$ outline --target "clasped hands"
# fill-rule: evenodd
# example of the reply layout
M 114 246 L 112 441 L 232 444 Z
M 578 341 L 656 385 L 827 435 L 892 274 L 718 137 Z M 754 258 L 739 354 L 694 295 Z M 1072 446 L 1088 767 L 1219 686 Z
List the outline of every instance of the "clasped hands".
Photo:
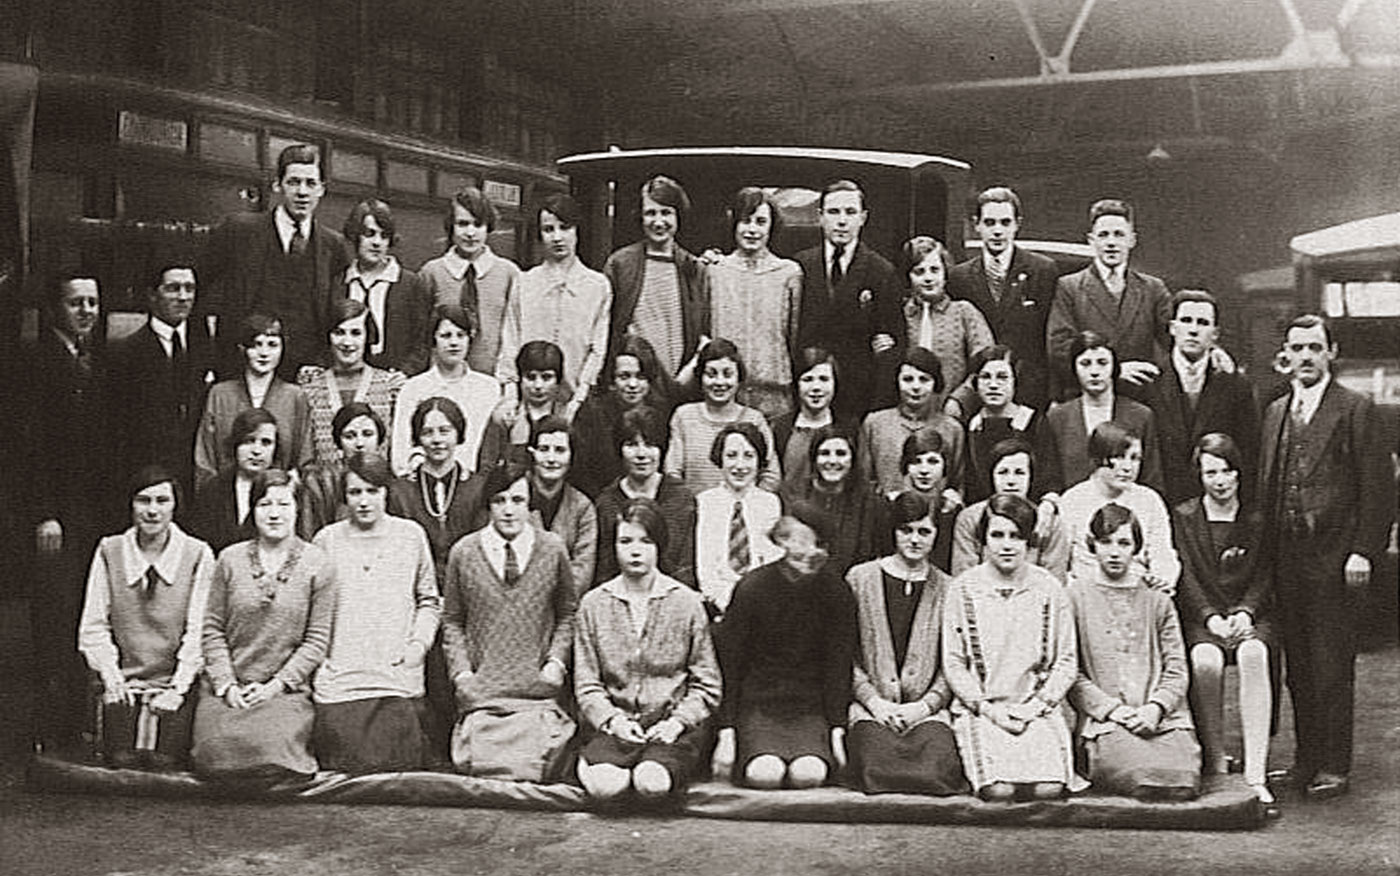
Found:
M 931 708 L 923 700 L 900 704 L 878 697 L 871 700 L 867 707 L 876 722 L 895 732 L 903 733 L 932 714 Z
M 1009 703 L 1001 701 L 984 702 L 979 711 L 981 715 L 1003 730 L 1014 735 L 1018 735 L 1025 731 L 1031 722 L 1048 713 L 1053 707 L 1041 700 L 1034 697 L 1020 703 Z
M 224 692 L 224 700 L 231 708 L 240 709 L 251 708 L 269 700 L 287 690 L 287 686 L 281 679 L 274 677 L 263 683 L 251 683 L 243 685 L 233 684 Z
M 119 675 L 103 680 L 103 701 L 108 704 L 122 704 L 130 707 L 136 704 L 139 692 L 122 677 Z M 150 706 L 153 711 L 169 714 L 178 711 L 184 703 L 184 696 L 172 689 L 162 689 L 151 699 Z
M 654 743 L 666 745 L 674 743 L 685 730 L 685 725 L 675 718 L 667 718 L 654 724 L 648 728 L 643 728 L 638 721 L 619 712 L 606 722 L 603 728 L 605 732 L 623 741 L 635 744 Z
M 1238 610 L 1227 617 L 1219 614 L 1212 615 L 1206 622 L 1207 630 L 1213 635 L 1232 644 L 1252 638 L 1255 634 L 1253 619 L 1250 613 L 1244 610 Z
M 1114 708 L 1108 716 L 1109 720 L 1122 726 L 1136 735 L 1145 737 L 1157 734 L 1163 715 L 1163 710 L 1158 704 L 1149 702 L 1141 706 L 1134 707 L 1123 704 Z

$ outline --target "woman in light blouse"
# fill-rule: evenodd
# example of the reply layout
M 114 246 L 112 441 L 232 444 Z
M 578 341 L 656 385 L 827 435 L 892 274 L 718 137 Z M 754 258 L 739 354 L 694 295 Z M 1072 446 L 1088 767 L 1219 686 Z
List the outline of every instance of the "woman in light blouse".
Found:
M 734 422 L 720 430 L 711 445 L 711 462 L 723 471 L 723 483 L 697 495 L 696 552 L 695 564 L 697 584 L 712 615 L 721 616 L 727 608 L 735 585 L 745 573 L 780 557 L 781 551 L 770 539 L 768 534 L 781 515 L 780 497 L 757 486 L 756 477 L 768 460 L 769 445 L 755 424 Z
M 947 279 L 952 267 L 952 260 L 945 246 L 933 237 L 919 236 L 906 241 L 902 253 L 909 290 L 904 306 L 907 348 L 921 347 L 934 353 L 942 364 L 945 389 L 950 391 L 960 385 L 968 372 L 968 363 L 976 353 L 994 343 L 993 334 L 978 307 L 967 301 L 950 299 L 946 292 Z M 944 394 L 940 393 L 934 401 L 936 409 L 943 410 Z

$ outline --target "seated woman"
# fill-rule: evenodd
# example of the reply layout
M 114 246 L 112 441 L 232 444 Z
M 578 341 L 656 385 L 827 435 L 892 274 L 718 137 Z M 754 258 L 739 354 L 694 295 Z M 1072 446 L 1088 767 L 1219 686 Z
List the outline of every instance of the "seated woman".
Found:
M 723 471 L 723 483 L 696 495 L 695 565 L 697 585 L 713 618 L 721 616 L 728 607 L 735 585 L 745 573 L 777 559 L 782 551 L 767 535 L 780 518 L 781 504 L 778 496 L 755 485 L 756 474 L 765 467 L 769 450 L 763 435 L 754 424 L 741 422 L 724 426 L 715 437 L 711 449 L 711 461 Z
M 194 451 L 196 487 L 200 488 L 234 462 L 228 441 L 234 419 L 243 411 L 252 408 L 261 408 L 272 414 L 278 427 L 278 454 L 271 464 L 285 470 L 300 470 L 314 459 L 309 404 L 302 389 L 275 376 L 284 354 L 281 321 L 265 314 L 253 313 L 243 319 L 237 329 L 236 342 L 244 357 L 245 369 L 241 377 L 219 382 L 209 389 Z
M 374 367 L 410 375 L 420 374 L 428 365 L 427 324 L 434 293 L 418 274 L 402 266 L 390 251 L 399 239 L 391 207 L 382 200 L 371 198 L 358 202 L 347 215 L 342 232 L 354 256 L 342 279 L 345 297 L 366 304 L 376 331 L 365 358 Z
M 653 500 L 666 523 L 668 534 L 666 546 L 660 550 L 657 564 L 659 571 L 695 589 L 695 553 L 696 499 L 678 478 L 661 472 L 660 463 L 665 454 L 668 440 L 665 421 L 651 408 L 639 408 L 625 412 L 614 432 L 624 475 L 602 490 L 597 497 L 598 543 L 605 546 L 614 542 L 616 519 L 633 498 L 645 498 Z M 609 581 L 620 573 L 615 552 L 604 549 L 599 553 L 593 585 Z
M 659 507 L 646 497 L 629 500 L 612 527 L 617 536 L 612 550 L 621 573 L 585 595 L 580 603 L 574 642 L 575 675 L 574 688 L 580 714 L 591 733 L 580 753 L 577 776 L 590 796 L 611 800 L 631 789 L 646 799 L 680 793 L 694 774 L 703 750 L 710 718 L 721 697 L 721 679 L 710 636 L 708 619 L 700 595 L 657 570 L 657 559 L 667 548 L 668 528 Z
M 986 453 L 993 493 L 1010 493 L 1028 498 L 1039 461 L 1028 442 L 1022 438 L 1012 437 L 999 442 Z M 1064 581 L 1068 570 L 1070 546 L 1065 533 L 1064 522 L 1054 504 L 1044 502 L 1037 510 L 1036 537 L 1028 549 L 1028 561 L 1049 571 L 1059 580 Z M 987 513 L 987 499 L 970 505 L 958 513 L 953 529 L 952 544 L 951 573 L 956 576 L 984 561 L 983 547 L 976 534 L 980 522 Z
M 564 354 L 558 346 L 548 341 L 532 340 L 522 345 L 514 358 L 519 378 L 519 404 L 507 412 L 504 420 L 498 412 L 489 418 L 483 432 L 476 467 L 476 471 L 488 471 L 527 447 L 534 424 L 549 416 L 569 420 L 567 392 L 561 382 L 564 371 Z
M 1010 347 L 998 344 L 979 351 L 973 358 L 971 366 L 972 384 L 980 402 L 980 410 L 973 414 L 967 425 L 967 465 L 964 475 L 964 497 L 969 504 L 983 500 L 998 490 L 989 479 L 991 451 L 1000 441 L 1019 437 L 1033 445 L 1041 418 L 1038 411 L 1015 401 L 1019 359 Z M 1025 496 L 1037 500 L 1044 493 L 1043 483 L 1060 483 L 1060 474 L 1049 470 L 1055 457 L 1038 454 L 1035 476 Z
M 855 464 L 857 440 L 854 429 L 844 426 L 825 426 L 816 430 L 809 440 L 803 439 L 808 448 L 808 458 L 800 468 L 810 473 L 804 483 L 785 482 L 780 492 L 783 505 L 789 507 L 798 503 L 807 503 L 821 510 L 833 523 L 828 565 L 835 574 L 844 575 L 853 564 L 870 559 L 875 553 L 873 528 L 877 525 L 879 498 L 863 480 Z
M 954 523 L 961 505 L 961 495 L 948 485 L 946 447 L 942 434 L 933 430 L 911 433 L 904 441 L 899 460 L 899 467 L 902 478 L 901 490 L 886 492 L 877 507 L 880 515 L 874 531 L 874 551 L 882 556 L 894 550 L 889 534 L 893 530 L 889 524 L 890 504 L 900 493 L 911 492 L 923 497 L 931 508 L 931 517 L 937 530 L 930 560 L 939 569 L 947 571 L 950 566 Z
M 429 397 L 420 402 L 411 414 L 407 439 L 422 453 L 421 463 L 406 477 L 395 480 L 390 486 L 390 513 L 416 521 L 426 531 L 439 581 L 445 572 L 448 553 L 456 541 L 482 525 L 484 512 L 482 492 L 484 475 L 471 475 L 460 459 L 461 437 L 468 427 L 463 411 L 451 398 Z
M 346 405 L 356 402 L 368 403 L 383 423 L 390 422 L 395 401 L 404 381 L 404 376 L 399 371 L 387 371 L 367 364 L 365 359 L 367 348 L 378 340 L 378 329 L 368 321 L 368 309 L 364 303 L 347 298 L 338 300 L 331 308 L 331 327 L 328 333 L 331 367 L 304 366 L 298 376 L 299 384 L 307 396 L 310 408 L 316 462 L 325 465 L 334 464 L 338 458 L 339 448 L 334 438 L 332 426 L 337 412 Z
M 1060 705 L 1076 678 L 1077 660 L 1073 612 L 1064 588 L 1050 573 L 1025 561 L 1036 520 L 1036 508 L 1022 496 L 996 494 L 988 501 L 988 512 L 977 533 L 989 559 L 955 578 L 944 601 L 942 640 L 943 671 L 954 695 L 953 725 L 965 771 L 974 791 L 986 800 L 1009 801 L 1020 795 L 1046 800 L 1061 797 L 1073 775 L 1073 758 L 1068 728 Z
M 470 775 L 511 780 L 552 781 L 563 777 L 574 723 L 557 702 L 569 667 L 578 598 L 565 545 L 556 535 L 535 529 L 530 522 L 530 488 L 525 465 L 510 461 L 487 472 L 484 487 L 491 522 L 460 540 L 450 551 L 445 585 L 442 630 L 443 649 L 456 697 L 459 717 L 453 732 L 451 755 L 457 770 Z
M 803 487 L 810 482 L 810 447 L 813 436 L 819 429 L 838 425 L 854 430 L 858 424 L 843 419 L 839 423 L 833 410 L 833 403 L 839 387 L 839 369 L 835 356 L 823 347 L 806 347 L 799 352 L 797 363 L 798 376 L 795 386 L 797 409 L 773 419 L 770 424 L 773 433 L 774 447 L 783 475 L 782 484 Z
M 1232 438 L 1219 432 L 1201 436 L 1193 454 L 1204 494 L 1173 508 L 1173 527 L 1183 566 L 1177 600 L 1193 677 L 1189 693 L 1203 751 L 1205 772 L 1212 774 L 1227 772 L 1223 710 L 1224 668 L 1232 661 L 1238 663 L 1238 697 L 1244 756 L 1244 776 L 1264 804 L 1274 802 L 1264 780 L 1272 725 L 1275 720 L 1280 659 L 1270 659 L 1278 644 L 1270 618 L 1272 576 L 1256 572 L 1262 522 L 1259 514 L 1243 506 L 1240 496 L 1241 452 Z
M 385 421 L 367 402 L 352 402 L 337 410 L 331 424 L 332 437 L 339 452 L 331 462 L 309 464 L 300 474 L 301 486 L 297 527 L 298 537 L 309 542 L 322 527 L 348 516 L 341 488 L 346 459 L 358 453 L 383 451 L 387 436 Z
M 547 417 L 532 426 L 528 447 L 531 461 L 529 476 L 531 523 L 538 528 L 555 534 L 563 541 L 570 559 L 571 577 L 581 592 L 591 586 L 594 577 L 598 540 L 598 524 L 594 505 L 582 492 L 568 483 L 576 439 L 570 423 L 558 417 Z
M 746 372 L 744 362 L 733 342 L 723 338 L 716 338 L 702 348 L 696 360 L 703 400 L 682 405 L 675 409 L 670 422 L 670 442 L 665 456 L 664 471 L 682 480 L 690 491 L 696 495 L 720 484 L 725 476 L 711 456 L 716 435 L 726 426 L 740 422 L 754 425 L 762 435 L 767 447 L 773 447 L 772 436 L 762 412 L 736 402 L 736 396 L 745 379 Z M 777 490 L 781 477 L 776 455 L 769 454 L 757 479 L 758 485 L 767 490 Z
M 1143 532 L 1131 510 L 1111 502 L 1095 511 L 1089 526 L 1089 546 L 1098 563 L 1095 575 L 1077 577 L 1068 590 L 1075 614 L 1079 652 L 1079 674 L 1070 692 L 1070 701 L 1084 717 L 1079 731 L 1085 742 L 1091 784 L 1103 791 L 1151 800 L 1185 800 L 1198 796 L 1201 756 L 1187 704 L 1189 669 L 1176 611 L 1168 594 L 1146 587 L 1132 559 L 1143 546 Z
M 899 406 L 869 413 L 862 424 L 860 440 L 860 469 L 865 478 L 882 492 L 893 493 L 904 489 L 900 461 L 903 448 L 909 435 L 933 431 L 942 437 L 947 482 L 956 490 L 961 483 L 964 434 L 962 427 L 956 420 L 940 412 L 935 400 L 942 392 L 945 385 L 939 360 L 928 350 L 916 347 L 906 351 L 898 369 L 897 384 L 900 399 Z
M 493 376 L 474 371 L 467 365 L 474 324 L 469 313 L 461 305 L 453 303 L 434 307 L 431 318 L 431 358 L 429 368 L 406 381 L 395 403 L 393 424 L 391 461 L 395 474 L 401 477 L 412 473 L 422 461 L 424 452 L 411 433 L 411 420 L 420 403 L 429 398 L 439 397 L 452 400 L 464 416 L 463 429 L 457 444 L 456 459 L 465 475 L 475 471 L 483 432 L 501 396 L 501 390 Z
M 176 478 L 162 467 L 149 466 L 135 474 L 128 495 L 132 525 L 122 533 L 102 538 L 93 556 L 78 633 L 78 649 L 102 684 L 101 746 L 107 765 L 119 767 L 182 768 L 188 756 L 194 698 L 188 693 L 203 663 L 200 640 L 214 558 L 208 544 L 184 533 L 172 520 L 180 499 Z
M 276 420 L 270 412 L 261 408 L 249 408 L 236 415 L 225 439 L 228 445 L 225 452 L 232 461 L 213 479 L 204 483 L 198 490 L 192 524 L 195 532 L 209 543 L 213 550 L 219 551 L 231 544 L 251 537 L 250 498 L 252 483 L 259 473 L 273 466 L 277 453 L 279 436 Z
M 713 766 L 717 776 L 732 772 L 734 782 L 761 789 L 818 787 L 825 784 L 844 757 L 844 730 L 851 693 L 852 668 L 857 636 L 855 601 L 848 586 L 826 568 L 828 524 L 815 509 L 797 507 L 774 526 L 771 537 L 784 553 L 782 557 L 745 575 L 715 636 L 725 683 Z
M 1093 331 L 1084 331 L 1076 335 L 1071 345 L 1069 358 L 1080 388 L 1080 395 L 1067 401 L 1052 404 L 1038 427 L 1035 444 L 1039 455 L 1048 463 L 1042 485 L 1045 490 L 1063 491 L 1085 480 L 1093 471 L 1086 449 L 1089 437 L 1100 424 L 1112 420 L 1129 427 L 1142 441 L 1142 484 L 1160 492 L 1164 485 L 1153 412 L 1143 404 L 1117 394 L 1115 386 L 1120 370 L 1116 353 L 1105 337 Z
M 845 575 L 857 602 L 859 637 L 846 742 L 854 781 L 866 793 L 901 792 L 942 795 L 968 792 L 947 709 L 952 694 L 940 668 L 940 638 L 944 596 L 950 577 L 928 563 L 936 532 L 927 500 L 915 493 L 903 493 L 892 502 L 893 554 L 855 566 Z
M 387 460 L 378 454 L 357 454 L 349 459 L 342 486 L 351 515 L 320 530 L 314 542 L 328 557 L 335 576 L 335 618 L 326 658 L 312 680 L 315 709 L 314 747 L 322 769 L 356 773 L 419 770 L 426 763 L 424 666 L 427 653 L 436 638 L 441 605 L 430 548 L 422 527 L 410 520 L 388 516 L 387 505 L 392 474 Z
M 325 657 L 334 615 L 335 584 L 330 566 L 322 550 L 296 538 L 297 498 L 294 480 L 284 471 L 269 468 L 255 478 L 250 498 L 257 537 L 231 546 L 220 553 L 211 582 L 202 640 L 206 676 L 195 711 L 192 757 L 195 772 L 217 780 L 258 784 L 311 776 L 319 767 L 309 748 L 315 714 L 308 688 L 309 679 Z
M 616 431 L 624 414 L 645 407 L 656 411 L 664 422 L 670 417 L 674 387 L 648 341 L 635 335 L 623 336 L 607 362 L 600 387 L 606 387 L 606 391 L 595 391 L 580 409 L 574 419 L 578 446 L 569 481 L 592 499 L 624 473 L 616 451 Z
M 906 241 L 902 251 L 909 291 L 903 307 L 907 348 L 923 348 L 932 352 L 942 365 L 944 386 L 950 391 L 960 385 L 969 371 L 969 362 L 975 354 L 994 343 L 993 334 L 980 310 L 970 301 L 949 299 L 946 290 L 947 278 L 953 267 L 952 257 L 942 243 L 930 236 L 919 236 Z M 940 389 L 934 403 L 938 410 L 944 410 L 944 393 Z
M 1138 436 L 1122 424 L 1110 420 L 1096 427 L 1088 442 L 1087 452 L 1095 467 L 1089 478 L 1065 492 L 1060 502 L 1065 531 L 1070 543 L 1070 575 L 1093 577 L 1098 564 L 1088 546 L 1089 523 L 1096 511 L 1111 501 L 1132 510 L 1144 533 L 1144 549 L 1133 557 L 1133 562 L 1141 566 L 1148 586 L 1165 590 L 1170 595 L 1175 594 L 1182 567 L 1172 541 L 1171 523 L 1167 508 L 1157 491 L 1136 482 L 1142 463 L 1142 443 Z

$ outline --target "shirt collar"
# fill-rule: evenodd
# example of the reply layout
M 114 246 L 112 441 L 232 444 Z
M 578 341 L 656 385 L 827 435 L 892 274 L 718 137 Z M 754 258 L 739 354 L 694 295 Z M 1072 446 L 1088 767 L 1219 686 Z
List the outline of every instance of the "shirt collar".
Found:
M 662 598 L 672 591 L 682 586 L 679 582 L 657 570 L 650 588 L 646 596 L 647 600 Z M 628 593 L 620 575 L 600 585 L 601 589 L 613 596 L 624 601 L 628 599 Z
M 1096 258 L 1093 262 L 1094 268 L 1101 280 L 1107 285 L 1109 280 L 1115 276 L 1121 279 L 1126 279 L 1126 270 L 1127 266 L 1126 261 L 1114 268 L 1110 268 Z
M 945 292 L 936 302 L 930 303 L 921 298 L 915 297 L 915 301 L 921 310 L 926 307 L 933 312 L 944 313 L 951 307 L 951 300 Z
M 993 254 L 984 248 L 982 252 L 984 268 L 988 266 L 999 266 L 1002 274 L 1009 272 L 1010 264 L 1014 255 L 1014 246 L 1010 245 L 999 255 Z
M 1321 397 L 1330 383 L 1331 377 L 1330 372 L 1311 387 L 1307 387 L 1297 380 L 1291 381 L 1291 389 L 1295 399 L 1301 399 L 1306 406 L 1315 407 L 1320 401 Z
M 1193 376 L 1203 375 L 1209 365 L 1210 357 L 1208 352 L 1198 361 L 1192 364 L 1177 347 L 1173 346 L 1171 356 L 1173 364 L 1177 371 L 1182 374 L 1189 374 Z
M 383 283 L 395 284 L 400 281 L 401 268 L 395 257 L 391 255 L 387 257 L 387 266 L 375 279 L 374 284 Z M 362 273 L 359 267 L 358 260 L 354 260 L 347 270 L 346 276 L 347 282 L 358 282 L 363 286 L 368 286 L 364 282 Z
M 842 251 L 841 262 L 843 270 L 848 269 L 855 252 L 859 245 L 859 239 L 858 237 L 850 243 L 845 244 Z M 823 245 L 824 263 L 829 267 L 833 255 L 835 251 L 835 245 L 824 238 Z
M 532 551 L 535 540 L 535 528 L 527 523 L 522 532 L 510 541 L 518 558 L 528 556 Z M 494 554 L 504 554 L 506 541 L 495 528 L 493 524 L 488 523 L 483 531 L 482 540 L 488 551 Z
M 298 224 L 286 210 L 285 205 L 279 204 L 274 211 L 274 221 L 279 232 L 279 236 L 285 244 L 294 234 Z M 305 235 L 309 237 L 311 233 L 312 217 L 309 217 L 301 223 Z
M 474 262 L 461 256 L 454 246 L 449 248 L 442 258 L 450 275 L 457 280 L 464 279 L 468 266 L 475 264 L 477 278 L 484 277 L 500 259 L 488 245 Z
M 1034 414 L 1035 410 L 1027 406 L 1018 406 L 1014 414 L 1008 418 L 1012 429 L 1025 432 Z M 969 421 L 967 429 L 969 432 L 982 430 L 985 421 L 983 412 L 979 410 Z
M 134 526 L 127 529 L 123 535 L 125 542 L 125 567 L 123 571 L 123 582 L 130 587 L 138 586 L 144 583 L 147 569 L 153 566 L 163 582 L 168 586 L 173 585 L 179 570 L 179 563 L 184 551 L 186 541 L 191 538 L 183 532 L 177 524 L 172 523 L 170 527 L 170 537 L 162 552 L 153 563 L 148 563 L 142 555 L 137 538 L 137 532 Z
M 183 341 L 187 340 L 186 323 L 182 323 L 178 326 L 173 326 L 152 315 L 150 318 L 149 323 L 154 333 L 167 345 L 172 344 L 172 337 L 178 333 Z
M 78 349 L 76 339 L 58 327 L 51 327 L 53 333 L 67 349 L 70 355 L 78 355 Z

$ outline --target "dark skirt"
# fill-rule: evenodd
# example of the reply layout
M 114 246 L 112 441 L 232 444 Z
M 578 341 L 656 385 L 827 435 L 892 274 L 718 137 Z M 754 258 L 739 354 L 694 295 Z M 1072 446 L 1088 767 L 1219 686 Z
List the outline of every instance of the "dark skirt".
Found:
M 639 743 L 628 742 L 606 733 L 595 733 L 582 748 L 579 756 L 590 765 L 607 764 L 629 769 L 644 761 L 652 761 L 665 768 L 671 779 L 673 793 L 680 791 L 693 776 L 700 761 L 707 733 L 704 727 L 687 729 L 670 745 L 649 742 Z
M 734 776 L 736 784 L 741 782 L 746 767 L 753 758 L 772 754 L 787 763 L 804 756 L 818 757 L 825 762 L 829 772 L 834 768 L 835 760 L 830 744 L 830 729 L 823 715 L 812 713 L 775 716 L 758 708 L 751 708 L 740 712 L 735 723 L 736 749 Z
M 1133 796 L 1165 796 L 1180 799 L 1195 798 L 1200 790 L 1201 750 L 1193 732 L 1187 729 L 1173 729 L 1154 736 L 1140 737 L 1124 728 L 1115 727 L 1099 736 L 1084 740 L 1089 766 L 1089 779 L 1096 789 L 1104 792 Z
M 185 766 L 188 760 L 197 689 L 193 689 L 186 694 L 181 708 L 172 714 L 158 713 L 150 708 L 150 703 L 159 692 L 155 690 L 142 691 L 136 695 L 136 703 L 131 706 L 120 703 L 102 703 L 101 710 L 100 744 L 107 764 L 113 766 L 167 769 Z
M 192 757 L 195 772 L 214 779 L 270 783 L 314 774 L 319 766 L 309 750 L 315 712 L 308 693 L 300 690 L 285 692 L 252 708 L 234 709 L 209 690 L 206 683 L 195 709 Z
M 338 703 L 316 704 L 313 743 L 321 769 L 357 774 L 419 770 L 424 767 L 427 745 L 424 725 L 428 710 L 423 699 L 391 696 Z
M 970 791 L 952 729 L 941 721 L 924 721 L 900 733 L 869 719 L 853 724 L 846 736 L 852 780 L 864 793 L 914 793 L 940 796 L 966 793 Z

